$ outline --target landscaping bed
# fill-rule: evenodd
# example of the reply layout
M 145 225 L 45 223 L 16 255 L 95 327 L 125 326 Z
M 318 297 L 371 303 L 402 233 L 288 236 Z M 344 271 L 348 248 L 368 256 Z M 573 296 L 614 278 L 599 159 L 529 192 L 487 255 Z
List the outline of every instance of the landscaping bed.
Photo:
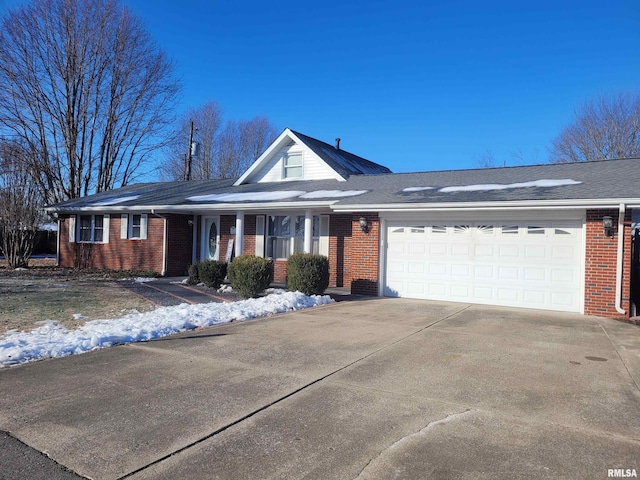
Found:
M 13 329 L 28 331 L 36 327 L 44 320 L 53 320 L 59 322 L 68 328 L 73 328 L 91 320 L 117 318 L 134 311 L 150 311 L 156 307 L 153 303 L 119 285 L 117 275 L 101 272 L 82 272 L 50 266 L 37 266 L 24 270 L 14 270 L 0 264 L 0 334 Z

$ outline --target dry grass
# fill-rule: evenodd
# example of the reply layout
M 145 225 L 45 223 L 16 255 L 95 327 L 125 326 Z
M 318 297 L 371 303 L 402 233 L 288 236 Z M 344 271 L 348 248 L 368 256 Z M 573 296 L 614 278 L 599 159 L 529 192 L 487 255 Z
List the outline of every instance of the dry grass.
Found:
M 149 311 L 156 307 L 153 304 L 118 285 L 118 281 L 102 274 L 73 272 L 72 270 L 43 266 L 21 271 L 8 270 L 5 266 L 0 267 L 0 334 L 13 329 L 28 331 L 36 327 L 42 320 L 55 320 L 70 328 L 77 327 L 88 320 L 117 318 L 132 311 Z M 74 315 L 82 315 L 82 318 L 74 318 Z

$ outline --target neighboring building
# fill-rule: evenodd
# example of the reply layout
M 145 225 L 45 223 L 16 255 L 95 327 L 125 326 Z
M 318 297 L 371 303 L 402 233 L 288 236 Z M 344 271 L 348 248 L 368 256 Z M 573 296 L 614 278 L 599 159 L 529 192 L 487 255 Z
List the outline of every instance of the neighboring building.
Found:
M 230 255 L 252 254 L 274 258 L 276 281 L 284 281 L 286 258 L 295 251 L 325 254 L 330 260 L 331 285 L 350 287 L 353 293 L 430 299 L 556 310 L 627 319 L 631 314 L 631 211 L 640 207 L 640 159 L 486 169 L 393 174 L 386 168 L 287 128 L 239 179 L 139 184 L 57 204 L 46 209 L 59 217 L 58 263 L 65 267 L 152 270 L 164 275 L 184 275 L 192 262 L 209 258 L 224 260 Z

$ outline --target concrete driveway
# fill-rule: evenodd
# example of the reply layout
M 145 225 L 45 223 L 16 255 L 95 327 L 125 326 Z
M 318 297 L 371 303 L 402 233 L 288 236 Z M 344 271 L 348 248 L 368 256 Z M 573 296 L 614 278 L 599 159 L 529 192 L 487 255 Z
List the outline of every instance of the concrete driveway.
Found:
M 117 347 L 82 355 L 0 370 L 0 428 L 78 474 L 96 479 L 132 478 L 137 479 L 416 479 L 609 478 L 612 474 L 640 472 L 640 327 L 614 321 L 577 315 L 449 303 L 396 299 L 374 299 L 333 304 L 265 319 L 198 330 L 151 342 Z M 9 467 L 0 465 L 0 471 L 12 478 Z

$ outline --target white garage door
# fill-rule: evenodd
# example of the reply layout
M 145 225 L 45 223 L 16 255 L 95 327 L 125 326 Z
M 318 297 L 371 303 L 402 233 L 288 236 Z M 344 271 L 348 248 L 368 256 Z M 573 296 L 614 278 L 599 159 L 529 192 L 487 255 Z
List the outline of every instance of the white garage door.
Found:
M 395 296 L 578 312 L 582 305 L 583 249 L 582 220 L 556 222 L 537 221 L 474 222 L 387 222 L 387 244 L 384 295 Z

